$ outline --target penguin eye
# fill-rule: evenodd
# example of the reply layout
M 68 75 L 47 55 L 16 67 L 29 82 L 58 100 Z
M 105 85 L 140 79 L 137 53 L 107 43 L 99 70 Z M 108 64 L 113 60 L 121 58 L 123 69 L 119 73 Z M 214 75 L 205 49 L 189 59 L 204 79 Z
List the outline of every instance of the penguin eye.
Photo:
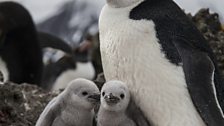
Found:
M 125 96 L 126 95 L 122 94 L 120 96 L 123 100 Z
M 85 96 L 89 94 L 85 91 L 83 92 L 82 93 L 83 96 Z
M 103 92 L 102 95 L 103 97 L 105 94 L 105 92 Z

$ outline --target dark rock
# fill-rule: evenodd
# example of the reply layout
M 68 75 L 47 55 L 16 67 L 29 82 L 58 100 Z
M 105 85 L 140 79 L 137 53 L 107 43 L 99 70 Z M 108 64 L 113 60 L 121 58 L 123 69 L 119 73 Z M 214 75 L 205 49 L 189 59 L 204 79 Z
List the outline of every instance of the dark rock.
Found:
M 46 92 L 36 86 L 33 86 L 28 84 L 24 84 L 20 85 L 12 83 L 7 83 L 3 85 L 0 85 L 0 125 L 3 126 L 33 126 L 38 118 L 40 114 L 49 101 L 59 93 L 57 92 Z
M 97 86 L 101 91 L 101 89 L 103 85 L 106 81 L 103 73 L 100 73 L 100 75 L 99 73 L 97 77 L 95 81 L 94 79 L 94 84 L 95 82 Z
M 198 27 L 203 33 L 208 32 L 216 33 L 222 29 L 221 24 L 219 19 L 219 15 L 217 13 L 211 14 L 210 15 L 209 9 L 201 9 L 201 11 L 200 9 L 198 13 L 196 13 L 196 14 L 193 18 L 192 16 L 192 21 L 195 22 L 195 23 Z
M 223 27 L 220 22 L 219 17 L 220 16 L 216 13 L 211 14 L 209 11 L 209 9 L 201 9 L 196 15 L 192 17 L 190 14 L 188 16 L 190 17 L 197 27 L 202 33 L 208 42 L 212 49 L 217 59 L 219 68 L 221 69 L 221 72 L 224 76 L 224 31 Z
M 0 70 L 0 82 L 1 84 L 4 80 L 3 74 Z

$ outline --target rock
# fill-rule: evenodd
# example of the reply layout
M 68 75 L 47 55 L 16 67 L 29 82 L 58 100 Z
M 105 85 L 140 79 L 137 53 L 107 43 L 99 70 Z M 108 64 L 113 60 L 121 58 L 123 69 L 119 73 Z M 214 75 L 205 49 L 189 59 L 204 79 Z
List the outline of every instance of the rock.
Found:
M 2 84 L 4 80 L 3 74 L 0 70 L 0 84 Z
M 197 25 L 200 31 L 201 29 L 202 33 L 209 32 L 215 33 L 219 32 L 222 28 L 221 23 L 219 19 L 219 15 L 217 13 L 211 14 L 210 15 L 209 9 L 200 9 L 198 13 L 197 12 L 193 18 L 192 16 L 192 20 L 196 25 L 196 27 Z
M 12 83 L 7 83 L 3 85 L 0 85 L 0 125 L 3 126 L 34 126 L 36 121 L 43 110 L 44 108 L 51 99 L 56 96 L 59 92 L 46 92 L 38 87 L 33 85 L 25 84 L 20 85 Z
M 103 85 L 106 81 L 103 73 L 100 73 L 100 75 L 99 73 L 97 77 L 95 81 L 94 79 L 94 83 L 96 83 L 96 84 L 100 90 L 101 90 L 101 89 Z
M 218 65 L 221 70 L 221 72 L 224 76 L 224 31 L 223 27 L 220 22 L 219 17 L 220 16 L 216 13 L 211 14 L 209 11 L 209 9 L 200 9 L 198 13 L 197 12 L 195 16 L 192 17 L 189 13 L 189 16 L 195 24 L 197 27 L 202 33 L 208 42 L 212 49 L 216 57 L 218 64 Z

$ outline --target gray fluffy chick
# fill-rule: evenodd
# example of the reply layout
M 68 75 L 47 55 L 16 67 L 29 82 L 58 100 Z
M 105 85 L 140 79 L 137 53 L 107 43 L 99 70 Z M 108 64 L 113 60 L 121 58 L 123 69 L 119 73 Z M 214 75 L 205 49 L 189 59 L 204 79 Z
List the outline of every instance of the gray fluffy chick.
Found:
M 94 115 L 94 111 L 93 109 L 95 105 L 99 102 L 100 94 L 99 90 L 95 84 L 91 81 L 84 79 L 78 79 L 71 81 L 69 85 L 61 94 L 56 97 L 51 101 L 49 103 L 44 110 L 40 116 L 36 124 L 36 126 L 92 126 Z
M 101 92 L 101 103 L 97 119 L 97 126 L 150 126 L 149 122 L 147 120 L 144 115 L 141 111 L 136 105 L 134 101 L 134 100 L 131 99 L 131 95 L 127 86 L 123 82 L 115 80 L 107 82 L 103 85 Z

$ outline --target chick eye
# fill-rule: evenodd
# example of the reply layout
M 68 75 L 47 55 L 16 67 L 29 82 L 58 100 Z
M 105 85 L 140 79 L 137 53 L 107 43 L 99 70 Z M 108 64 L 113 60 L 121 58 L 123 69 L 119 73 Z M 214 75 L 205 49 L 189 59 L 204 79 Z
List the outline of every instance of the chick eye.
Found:
M 102 95 L 103 97 L 105 94 L 105 92 L 103 92 Z
M 82 93 L 83 96 L 85 96 L 89 94 L 85 91 L 83 92 Z
M 120 96 L 123 100 L 125 96 L 126 95 L 122 94 Z

